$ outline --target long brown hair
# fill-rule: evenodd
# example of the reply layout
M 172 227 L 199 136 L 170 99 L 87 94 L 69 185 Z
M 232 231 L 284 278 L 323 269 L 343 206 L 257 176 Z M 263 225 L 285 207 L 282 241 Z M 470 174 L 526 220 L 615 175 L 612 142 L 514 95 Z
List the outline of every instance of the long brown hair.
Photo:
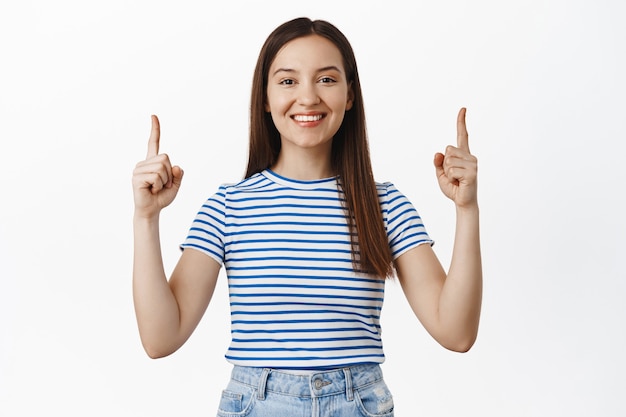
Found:
M 280 135 L 271 118 L 271 114 L 265 111 L 269 69 L 276 55 L 285 44 L 294 39 L 315 34 L 330 40 L 339 50 L 343 58 L 348 84 L 352 88 L 354 96 L 352 108 L 345 113 L 344 119 L 332 142 L 331 164 L 334 172 L 337 176 L 339 186 L 345 197 L 345 203 L 352 244 L 352 257 L 355 269 L 382 277 L 389 277 L 393 275 L 392 258 L 384 225 L 375 182 L 372 171 L 361 88 L 354 53 L 348 40 L 334 25 L 322 20 L 313 21 L 307 18 L 296 18 L 279 26 L 269 35 L 260 52 L 253 77 L 251 100 L 249 155 L 245 179 L 270 167 L 276 162 L 281 146 Z

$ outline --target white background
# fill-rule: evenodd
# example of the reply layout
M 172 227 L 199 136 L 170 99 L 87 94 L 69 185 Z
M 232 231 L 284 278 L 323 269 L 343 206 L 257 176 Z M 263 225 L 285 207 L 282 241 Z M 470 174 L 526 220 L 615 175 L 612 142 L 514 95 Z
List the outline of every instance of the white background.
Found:
M 0 415 L 8 417 L 50 415 L 79 416 L 213 416 L 230 369 L 223 356 L 229 340 L 227 294 L 223 275 L 204 319 L 186 345 L 170 357 L 151 361 L 141 349 L 131 300 L 132 194 L 130 179 L 135 163 L 145 156 L 152 112 L 162 119 L 162 150 L 186 170 L 179 198 L 161 216 L 165 266 L 170 272 L 195 211 L 220 183 L 240 180 L 245 170 L 250 86 L 257 54 L 266 36 L 281 22 L 300 16 L 326 19 L 337 25 L 353 43 L 361 74 L 376 178 L 394 182 L 413 202 L 423 216 L 444 266 L 450 260 L 455 208 L 437 189 L 431 156 L 454 142 L 457 109 L 466 105 L 471 150 L 478 156 L 484 268 L 484 305 L 479 339 L 471 351 L 460 355 L 438 347 L 412 315 L 397 283 L 389 283 L 383 318 L 386 361 L 382 368 L 394 394 L 397 416 L 625 416 L 626 275 L 623 262 L 626 249 L 624 146 L 626 127 L 626 7 L 622 1 L 323 1 L 307 2 L 285 1 L 53 1 L 4 1 L 0 7 L 0 160 Z

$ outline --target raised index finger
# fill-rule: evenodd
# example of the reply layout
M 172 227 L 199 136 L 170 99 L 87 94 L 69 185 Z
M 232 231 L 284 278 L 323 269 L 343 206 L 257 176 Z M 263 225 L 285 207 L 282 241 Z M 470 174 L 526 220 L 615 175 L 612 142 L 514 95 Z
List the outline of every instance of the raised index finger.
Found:
M 151 133 L 149 139 L 148 144 L 147 159 L 158 155 L 159 148 L 160 134 L 160 124 L 157 116 L 152 114 L 151 119 L 152 125 L 151 129 Z
M 457 147 L 466 151 L 469 152 L 468 135 L 465 120 L 466 110 L 465 106 L 459 110 L 457 121 Z

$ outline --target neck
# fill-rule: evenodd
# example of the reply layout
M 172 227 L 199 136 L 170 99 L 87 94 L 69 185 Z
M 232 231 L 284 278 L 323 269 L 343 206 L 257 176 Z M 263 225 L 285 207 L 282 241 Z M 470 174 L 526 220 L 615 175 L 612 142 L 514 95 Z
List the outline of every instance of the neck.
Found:
M 331 177 L 335 175 L 328 164 L 328 166 L 314 165 L 316 164 L 308 165 L 302 164 L 298 165 L 286 164 L 281 164 L 279 160 L 275 165 L 271 167 L 271 170 L 280 175 L 287 178 L 304 181 L 322 179 Z
M 277 160 L 271 168 L 276 173 L 287 178 L 304 181 L 322 179 L 331 177 L 335 175 L 332 169 L 330 157 L 330 152 L 315 152 L 311 150 L 303 150 L 296 152 L 286 152 L 282 148 Z

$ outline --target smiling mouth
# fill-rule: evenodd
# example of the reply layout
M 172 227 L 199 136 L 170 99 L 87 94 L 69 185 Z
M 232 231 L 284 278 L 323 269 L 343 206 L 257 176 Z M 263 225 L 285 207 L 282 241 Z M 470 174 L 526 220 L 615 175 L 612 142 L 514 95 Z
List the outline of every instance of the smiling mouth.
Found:
M 316 114 L 314 115 L 296 115 L 292 116 L 293 119 L 298 122 L 313 122 L 321 120 L 324 116 L 323 114 Z

